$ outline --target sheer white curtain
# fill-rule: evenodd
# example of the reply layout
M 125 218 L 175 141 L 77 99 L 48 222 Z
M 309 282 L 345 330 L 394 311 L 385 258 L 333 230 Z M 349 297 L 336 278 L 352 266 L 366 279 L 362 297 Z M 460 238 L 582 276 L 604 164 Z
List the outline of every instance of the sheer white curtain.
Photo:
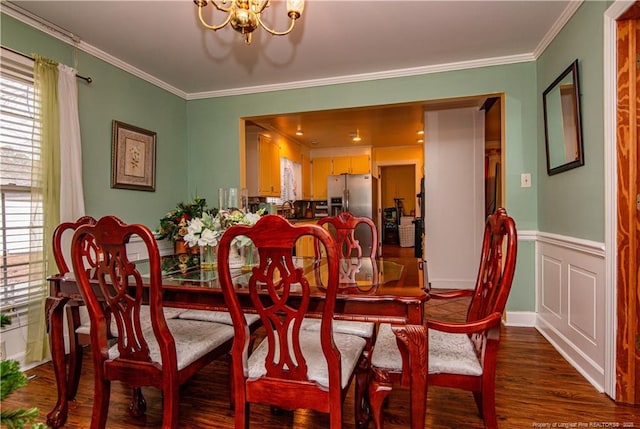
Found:
M 60 222 L 73 221 L 85 214 L 82 175 L 82 155 L 78 106 L 77 71 L 73 68 L 59 63 L 58 68 L 58 92 L 60 127 L 60 149 L 61 154 L 60 161 L 61 172 L 60 183 Z
M 85 215 L 82 174 L 82 155 L 78 105 L 77 70 L 64 64 L 58 64 L 58 98 L 60 129 L 60 222 L 72 222 Z M 67 234 L 63 239 L 62 247 L 65 253 L 65 257 L 70 267 L 70 247 L 71 235 Z

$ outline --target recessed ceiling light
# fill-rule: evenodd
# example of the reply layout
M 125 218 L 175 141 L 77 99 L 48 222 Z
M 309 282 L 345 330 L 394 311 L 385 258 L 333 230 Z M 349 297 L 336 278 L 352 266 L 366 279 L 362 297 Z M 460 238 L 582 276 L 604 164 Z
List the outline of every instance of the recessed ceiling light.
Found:
M 362 140 L 359 134 L 359 129 L 357 129 L 356 132 L 355 136 L 352 139 L 352 141 L 356 142 L 360 142 Z
M 417 142 L 420 143 L 424 143 L 424 139 L 420 138 L 422 139 L 418 139 Z
M 424 135 L 424 131 L 425 130 L 421 129 L 417 131 L 417 134 L 420 135 Z
M 295 134 L 298 136 L 302 136 L 304 134 L 300 126 L 299 125 Z

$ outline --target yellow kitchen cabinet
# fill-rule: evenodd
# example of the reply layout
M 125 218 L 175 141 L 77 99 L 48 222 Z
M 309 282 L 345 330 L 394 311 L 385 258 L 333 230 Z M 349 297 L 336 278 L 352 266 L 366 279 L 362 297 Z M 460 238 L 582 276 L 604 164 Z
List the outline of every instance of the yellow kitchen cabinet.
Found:
M 332 158 L 314 158 L 312 161 L 312 196 L 314 200 L 320 200 L 327 199 L 327 177 L 332 174 Z
M 280 187 L 280 158 L 279 149 L 277 143 L 273 142 L 270 136 L 260 133 L 247 133 L 246 142 L 247 170 L 247 187 L 250 196 L 279 197 L 281 192 Z
M 370 174 L 370 159 L 369 155 L 359 155 L 357 156 L 333 157 L 333 165 L 332 174 L 341 174 L 345 173 L 352 174 Z
M 351 167 L 351 157 L 332 157 L 333 163 L 332 174 L 336 174 L 350 173 Z
M 295 248 L 296 256 L 304 256 L 311 257 L 315 256 L 315 238 L 311 236 L 301 236 L 296 242 Z M 295 222 L 296 225 L 307 224 L 315 224 L 318 222 L 314 220 L 298 222 Z
M 301 236 L 296 242 L 295 250 L 296 252 L 296 256 L 313 257 L 315 253 L 314 246 L 314 238 L 310 236 Z
M 371 173 L 370 156 L 368 155 L 360 155 L 358 156 L 354 156 L 350 157 L 350 161 L 351 169 L 350 174 L 367 174 Z

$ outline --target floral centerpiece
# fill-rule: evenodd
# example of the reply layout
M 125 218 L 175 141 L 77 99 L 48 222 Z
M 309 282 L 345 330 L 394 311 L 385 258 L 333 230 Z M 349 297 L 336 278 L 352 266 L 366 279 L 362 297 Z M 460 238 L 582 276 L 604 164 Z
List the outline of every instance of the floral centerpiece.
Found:
M 163 270 L 170 271 L 177 268 L 184 271 L 190 267 L 197 266 L 199 262 L 198 247 L 189 247 L 183 237 L 188 233 L 187 228 L 188 224 L 192 219 L 201 218 L 205 212 L 213 216 L 217 215 L 217 209 L 207 209 L 206 199 L 197 197 L 191 202 L 182 202 L 177 204 L 176 208 L 167 213 L 160 220 L 160 227 L 157 236 L 158 240 L 168 238 L 174 245 L 174 253 L 177 257 L 177 262 L 172 258 L 167 258 L 163 259 Z
M 209 210 L 206 207 L 206 198 L 195 197 L 193 202 L 184 203 L 184 202 L 178 204 L 175 209 L 167 213 L 164 217 L 160 219 L 160 226 L 158 239 L 168 238 L 173 242 L 182 240 L 187 233 L 187 226 L 189 221 L 193 219 L 202 217 L 205 212 L 210 213 L 215 216 L 217 212 L 217 209 Z
M 183 236 L 185 243 L 192 247 L 199 246 L 200 250 L 200 266 L 206 269 L 211 269 L 215 267 L 216 259 L 216 249 L 220 238 L 226 229 L 234 225 L 239 224 L 251 225 L 255 224 L 264 212 L 262 208 L 256 213 L 245 213 L 239 210 L 220 210 L 214 215 L 207 212 L 203 212 L 202 216 L 194 218 L 188 221 L 186 227 L 186 232 Z M 242 248 L 251 244 L 250 240 L 245 237 L 235 239 L 234 243 L 238 248 Z

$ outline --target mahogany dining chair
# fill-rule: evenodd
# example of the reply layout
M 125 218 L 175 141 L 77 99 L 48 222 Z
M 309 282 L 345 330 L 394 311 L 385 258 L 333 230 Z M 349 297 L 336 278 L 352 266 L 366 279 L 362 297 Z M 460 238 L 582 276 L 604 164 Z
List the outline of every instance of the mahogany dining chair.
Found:
M 358 239 L 355 238 L 355 231 L 360 225 L 365 225 L 371 234 L 371 253 L 365 257 L 376 258 L 378 249 L 378 233 L 374 222 L 369 217 L 356 217 L 350 211 L 340 212 L 337 216 L 329 216 L 318 219 L 317 225 L 325 227 L 333 236 L 342 263 L 347 265 L 346 269 L 357 266 L 357 262 L 363 258 L 363 251 Z M 350 334 L 360 336 L 366 340 L 364 365 L 368 368 L 370 355 L 376 340 L 376 324 L 371 322 L 338 320 L 334 322 L 334 332 Z M 318 330 L 320 325 L 317 319 L 308 319 L 303 320 L 302 329 L 307 330 Z M 316 244 L 316 256 L 320 255 L 321 251 Z M 359 388 L 366 389 L 366 384 Z M 342 264 L 340 269 L 346 268 Z M 377 266 L 374 262 L 373 267 Z
M 163 391 L 163 429 L 178 429 L 179 387 L 199 370 L 219 356 L 229 352 L 233 339 L 233 328 L 225 324 L 166 318 L 163 310 L 161 262 L 157 244 L 151 231 L 143 225 L 135 224 L 127 225 L 114 216 L 105 216 L 95 223 L 82 225 L 77 228 L 72 240 L 71 255 L 77 284 L 88 311 L 91 324 L 90 334 L 92 354 L 94 365 L 94 398 L 91 429 L 101 429 L 106 426 L 110 397 L 111 381 L 119 380 L 133 387 L 152 386 Z M 135 263 L 128 258 L 127 245 L 132 236 L 140 237 L 148 253 L 149 275 L 143 278 Z M 84 250 L 88 243 L 93 243 L 101 254 L 93 276 L 84 269 Z M 111 315 L 115 329 L 115 345 L 109 346 L 107 314 Z M 142 301 L 148 297 L 148 322 L 146 324 Z
M 355 237 L 355 231 L 360 225 L 364 225 L 368 226 L 371 234 L 371 250 L 369 254 L 364 256 L 376 258 L 378 250 L 378 232 L 373 220 L 367 217 L 359 217 L 355 216 L 350 212 L 346 211 L 334 216 L 327 216 L 319 219 L 317 223 L 320 226 L 327 225 L 331 225 L 330 232 L 334 232 L 334 237 L 341 258 L 348 258 L 354 256 L 359 258 L 363 257 L 363 251 L 359 241 Z
M 218 256 L 219 282 L 233 322 L 234 340 L 231 356 L 235 401 L 235 428 L 242 429 L 249 427 L 250 417 L 250 403 L 262 403 L 289 410 L 303 408 L 329 413 L 330 427 L 334 429 L 341 428 L 343 423 L 343 403 L 353 377 L 366 379 L 369 374 L 361 369 L 365 340 L 357 336 L 337 333 L 332 328 L 338 285 L 338 254 L 333 240 L 327 231 L 316 225 L 293 225 L 279 215 L 265 215 L 254 226 L 236 225 L 227 230 L 220 241 Z M 301 329 L 302 322 L 310 310 L 312 289 L 301 267 L 297 266 L 294 252 L 296 240 L 304 236 L 312 236 L 322 246 L 327 266 L 327 281 L 324 292 L 320 331 L 306 331 Z M 233 240 L 241 235 L 251 239 L 258 251 L 258 264 L 239 285 L 234 281 L 227 261 Z M 251 301 L 253 312 L 259 315 L 264 326 L 265 338 L 249 356 L 250 333 L 245 317 L 246 306 L 241 305 L 240 296 Z M 362 404 L 362 393 L 356 389 L 356 404 Z
M 82 360 L 83 346 L 90 344 L 89 330 L 91 324 L 81 322 L 79 308 L 83 303 L 76 301 L 70 301 L 65 308 L 66 313 L 69 343 L 69 360 L 67 377 L 68 381 L 68 396 L 70 400 L 74 399 L 77 392 L 82 366 Z M 68 238 L 69 242 L 73 233 L 80 225 L 93 225 L 96 221 L 92 216 L 84 216 L 73 222 L 65 222 L 58 225 L 54 231 L 52 238 L 53 253 L 59 275 L 69 274 L 70 269 L 66 259 L 63 241 Z M 85 269 L 92 269 L 96 267 L 99 259 L 96 246 L 92 242 L 87 241 L 83 259 Z
M 480 262 L 475 289 L 459 290 L 437 293 L 432 290 L 430 294 L 431 299 L 448 299 L 464 297 L 471 297 L 465 323 L 451 323 L 427 319 L 428 337 L 428 362 L 423 367 L 428 368 L 427 385 L 464 389 L 472 392 L 486 429 L 497 429 L 495 402 L 495 375 L 502 317 L 510 291 L 515 270 L 517 250 L 517 235 L 515 222 L 502 207 L 486 219 Z M 383 428 L 383 403 L 395 383 L 407 388 L 411 383 L 407 369 L 410 364 L 408 356 L 400 351 L 395 335 L 390 324 L 381 324 L 371 360 L 372 378 L 369 389 L 372 418 L 376 429 Z
M 79 309 L 85 303 L 77 300 L 70 300 L 65 307 L 67 321 L 69 344 L 69 361 L 67 374 L 68 398 L 73 401 L 77 393 L 82 367 L 82 361 L 83 347 L 91 344 L 90 333 L 91 325 L 89 321 L 82 322 Z M 83 225 L 92 225 L 96 224 L 96 219 L 90 216 L 84 216 L 73 222 L 64 222 L 58 225 L 54 231 L 52 238 L 53 252 L 59 275 L 69 274 L 71 261 L 66 259 L 71 257 L 64 249 L 70 250 L 70 244 L 72 236 L 76 229 Z M 89 237 L 85 243 L 82 250 L 84 265 L 84 270 L 89 272 L 93 276 L 100 260 L 100 250 Z M 139 416 L 144 414 L 146 409 L 146 403 L 140 388 L 133 388 L 132 399 L 129 410 L 132 416 Z M 110 342 L 114 341 L 113 333 L 117 331 L 115 320 L 111 320 L 109 309 L 105 308 L 106 323 L 109 328 L 107 335 Z M 166 319 L 176 318 L 185 310 L 176 308 L 164 307 L 164 314 Z M 141 310 L 141 321 L 146 326 L 150 326 L 148 305 L 142 305 Z

